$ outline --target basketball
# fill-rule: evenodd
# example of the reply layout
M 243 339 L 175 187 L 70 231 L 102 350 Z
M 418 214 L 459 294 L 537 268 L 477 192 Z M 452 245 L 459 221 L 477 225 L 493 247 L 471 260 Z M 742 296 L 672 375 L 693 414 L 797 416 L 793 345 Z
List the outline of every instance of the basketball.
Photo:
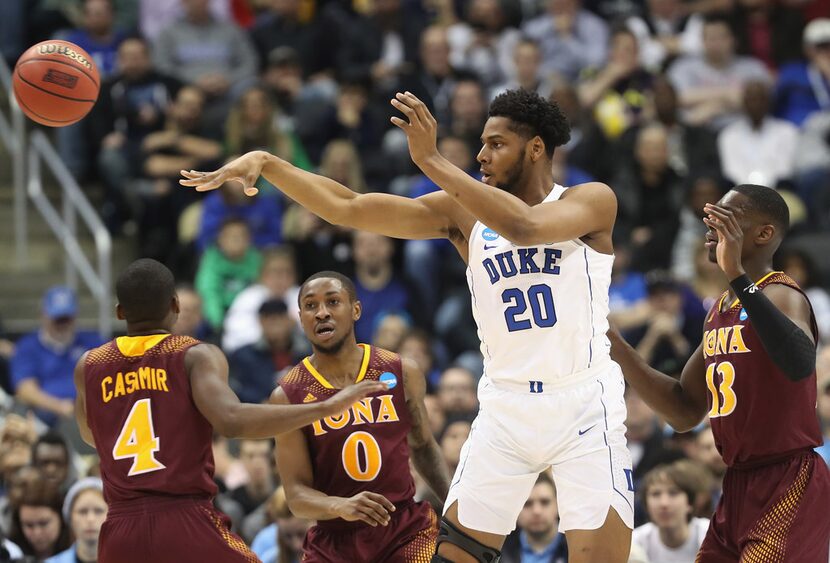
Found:
M 16 64 L 13 75 L 13 90 L 18 103 L 24 114 L 34 121 L 43 125 L 54 127 L 62 127 L 78 122 L 91 110 L 99 94 L 100 80 L 98 70 L 88 53 L 73 43 L 57 40 L 48 40 L 35 45 L 25 51 Z

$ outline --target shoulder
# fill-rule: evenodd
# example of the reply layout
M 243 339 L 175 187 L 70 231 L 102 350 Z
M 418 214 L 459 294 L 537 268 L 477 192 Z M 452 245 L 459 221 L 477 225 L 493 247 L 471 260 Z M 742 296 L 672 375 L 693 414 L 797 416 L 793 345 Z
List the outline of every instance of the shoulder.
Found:
M 617 201 L 616 195 L 610 186 L 601 182 L 588 182 L 575 185 L 565 190 L 560 199 L 567 199 L 571 201 L 580 201 L 594 206 L 598 206 L 616 209 Z
M 15 349 L 16 355 L 21 353 L 24 351 L 31 351 L 42 347 L 39 336 L 39 331 L 35 331 L 22 336 L 15 344 Z

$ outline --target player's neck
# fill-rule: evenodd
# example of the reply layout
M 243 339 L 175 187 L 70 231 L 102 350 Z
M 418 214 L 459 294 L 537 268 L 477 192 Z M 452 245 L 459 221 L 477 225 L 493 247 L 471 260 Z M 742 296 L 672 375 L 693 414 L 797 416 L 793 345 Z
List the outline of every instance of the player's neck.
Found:
M 767 274 L 773 270 L 771 261 L 767 261 L 756 263 L 749 261 L 742 263 L 747 276 L 752 282 L 757 282 Z M 735 293 L 730 287 L 728 291 L 730 299 L 729 300 L 730 304 L 735 298 Z M 727 282 L 731 282 L 733 280 L 727 280 Z
M 671 528 L 660 528 L 659 531 L 661 542 L 667 547 L 674 549 L 678 548 L 684 544 L 688 540 L 690 532 L 688 523 L 684 523 L 683 525 Z
M 534 170 L 527 182 L 520 184 L 513 195 L 524 201 L 527 205 L 532 206 L 542 203 L 549 194 L 553 187 L 554 183 L 551 167 L 548 165 L 546 169 Z
M 161 327 L 155 325 L 139 324 L 132 325 L 128 323 L 127 328 L 127 336 L 144 336 L 160 334 L 170 334 L 170 329 Z
M 315 349 L 310 361 L 316 370 L 325 377 L 327 381 L 337 388 L 342 388 L 355 383 L 363 361 L 365 349 L 357 345 L 355 341 L 343 345 L 338 351 L 331 353 Z

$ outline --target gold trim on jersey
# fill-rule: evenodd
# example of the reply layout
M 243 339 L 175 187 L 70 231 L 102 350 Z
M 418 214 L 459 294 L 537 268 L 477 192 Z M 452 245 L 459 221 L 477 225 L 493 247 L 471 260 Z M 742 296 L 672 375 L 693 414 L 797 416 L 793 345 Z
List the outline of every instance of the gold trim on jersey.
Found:
M 124 336 L 116 338 L 116 345 L 122 355 L 129 357 L 135 357 L 144 355 L 149 350 L 171 335 L 169 334 L 152 334 L 154 335 L 132 336 Z
M 312 376 L 326 389 L 336 389 L 327 380 L 310 362 L 310 356 L 303 359 L 303 364 Z M 366 374 L 370 358 L 370 345 L 366 344 L 357 344 L 364 348 L 364 354 L 360 369 L 355 382 L 358 383 L 363 380 Z

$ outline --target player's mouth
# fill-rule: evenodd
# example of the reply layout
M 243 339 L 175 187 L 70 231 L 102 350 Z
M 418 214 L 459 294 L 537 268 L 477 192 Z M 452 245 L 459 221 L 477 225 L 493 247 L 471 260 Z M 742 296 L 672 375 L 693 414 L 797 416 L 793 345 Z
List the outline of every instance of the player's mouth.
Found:
M 315 334 L 319 337 L 325 339 L 331 336 L 335 332 L 335 328 L 333 324 L 327 323 L 321 323 L 315 327 Z
M 481 182 L 487 184 L 489 179 L 493 176 L 487 173 L 484 169 L 480 169 L 481 177 Z

